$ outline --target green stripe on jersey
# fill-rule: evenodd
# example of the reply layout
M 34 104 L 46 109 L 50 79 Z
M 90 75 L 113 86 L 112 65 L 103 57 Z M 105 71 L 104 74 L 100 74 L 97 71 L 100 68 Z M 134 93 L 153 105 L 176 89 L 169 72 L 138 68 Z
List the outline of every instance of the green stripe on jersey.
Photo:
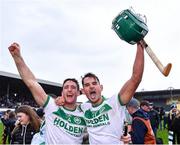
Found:
M 50 96 L 47 96 L 47 99 L 44 105 L 43 104 L 44 109 L 47 105 L 50 99 Z
M 90 109 L 86 111 L 85 112 L 85 118 L 90 119 L 94 118 L 100 115 L 100 114 L 104 114 L 103 113 L 108 111 L 112 109 L 112 107 L 107 104 L 104 104 L 99 110 L 95 111 L 91 111 Z
M 55 112 L 52 113 L 67 121 L 71 124 L 80 125 L 85 126 L 86 125 L 85 122 L 84 118 L 82 117 L 77 116 L 70 114 L 65 113 L 64 110 L 63 110 L 60 108 Z
M 118 99 L 121 106 L 124 106 L 127 105 L 123 103 L 119 94 L 118 95 Z

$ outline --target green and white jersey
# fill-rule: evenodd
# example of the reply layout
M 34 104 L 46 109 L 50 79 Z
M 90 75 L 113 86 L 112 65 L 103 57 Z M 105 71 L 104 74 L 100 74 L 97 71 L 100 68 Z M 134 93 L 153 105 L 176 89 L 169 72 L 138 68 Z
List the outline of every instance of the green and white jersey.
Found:
M 87 130 L 89 134 L 89 140 L 90 144 L 122 144 L 124 143 L 120 141 L 120 138 L 123 134 L 123 126 L 125 118 L 125 106 L 122 106 L 120 103 L 118 95 L 115 95 L 110 98 L 102 100 L 104 101 L 98 106 L 94 107 L 93 107 L 90 102 L 84 103 L 81 106 L 82 111 L 84 112 L 84 116 L 87 128 Z
M 45 116 L 45 122 L 46 120 L 45 129 L 46 130 L 45 137 L 45 143 L 48 144 L 81 144 L 82 142 L 84 132 L 85 128 L 85 121 L 83 118 L 83 112 L 79 110 L 78 106 L 74 111 L 71 111 L 66 109 L 62 106 L 60 107 L 55 104 L 54 99 L 52 99 L 49 95 L 48 98 L 44 106 Z
M 44 120 L 41 122 L 40 131 L 33 136 L 31 143 L 31 145 L 45 145 L 45 121 Z

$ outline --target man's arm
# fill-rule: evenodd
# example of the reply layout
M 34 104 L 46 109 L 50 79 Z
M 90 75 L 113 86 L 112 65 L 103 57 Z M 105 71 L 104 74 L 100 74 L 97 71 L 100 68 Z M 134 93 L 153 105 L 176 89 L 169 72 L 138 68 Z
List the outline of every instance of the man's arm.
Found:
M 25 63 L 22 56 L 21 57 L 20 48 L 19 44 L 15 43 L 12 43 L 14 44 L 11 44 L 8 48 L 13 58 L 18 70 L 21 77 L 24 82 L 30 90 L 34 98 L 39 105 L 42 106 L 44 105 L 46 100 L 47 100 L 47 95 L 43 89 L 37 81 L 35 77 L 31 71 Z
M 119 93 L 119 96 L 122 104 L 127 104 L 130 100 L 134 94 L 137 88 L 141 81 L 144 69 L 144 44 L 143 44 L 139 42 L 138 44 L 137 42 L 137 50 L 135 59 L 133 67 L 133 72 L 131 77 L 124 85 L 121 89 Z

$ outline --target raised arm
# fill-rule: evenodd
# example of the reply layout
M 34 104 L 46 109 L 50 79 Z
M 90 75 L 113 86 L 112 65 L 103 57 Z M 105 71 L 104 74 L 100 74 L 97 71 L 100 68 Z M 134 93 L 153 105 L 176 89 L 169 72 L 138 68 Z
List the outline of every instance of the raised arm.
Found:
M 123 104 L 127 104 L 130 100 L 134 94 L 137 88 L 141 81 L 143 75 L 144 67 L 144 44 L 142 42 L 138 42 L 140 43 L 137 43 L 137 50 L 135 59 L 133 67 L 133 72 L 131 78 L 124 84 L 119 93 L 119 95 L 120 99 Z
M 21 57 L 20 48 L 19 44 L 15 43 L 14 43 L 12 44 L 8 47 L 8 48 L 13 58 L 18 70 L 21 77 L 24 82 L 30 90 L 34 98 L 38 104 L 38 105 L 42 106 L 44 105 L 46 100 L 47 100 L 47 95 L 43 89 L 37 81 L 35 77 L 31 71 L 25 63 L 22 56 Z

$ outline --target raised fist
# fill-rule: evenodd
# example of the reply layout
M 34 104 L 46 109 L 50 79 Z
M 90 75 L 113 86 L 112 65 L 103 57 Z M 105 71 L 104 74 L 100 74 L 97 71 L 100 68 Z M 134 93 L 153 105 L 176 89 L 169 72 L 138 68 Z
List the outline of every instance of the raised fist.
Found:
M 14 43 L 12 44 L 8 47 L 8 48 L 12 56 L 20 56 L 20 45 L 18 43 Z

